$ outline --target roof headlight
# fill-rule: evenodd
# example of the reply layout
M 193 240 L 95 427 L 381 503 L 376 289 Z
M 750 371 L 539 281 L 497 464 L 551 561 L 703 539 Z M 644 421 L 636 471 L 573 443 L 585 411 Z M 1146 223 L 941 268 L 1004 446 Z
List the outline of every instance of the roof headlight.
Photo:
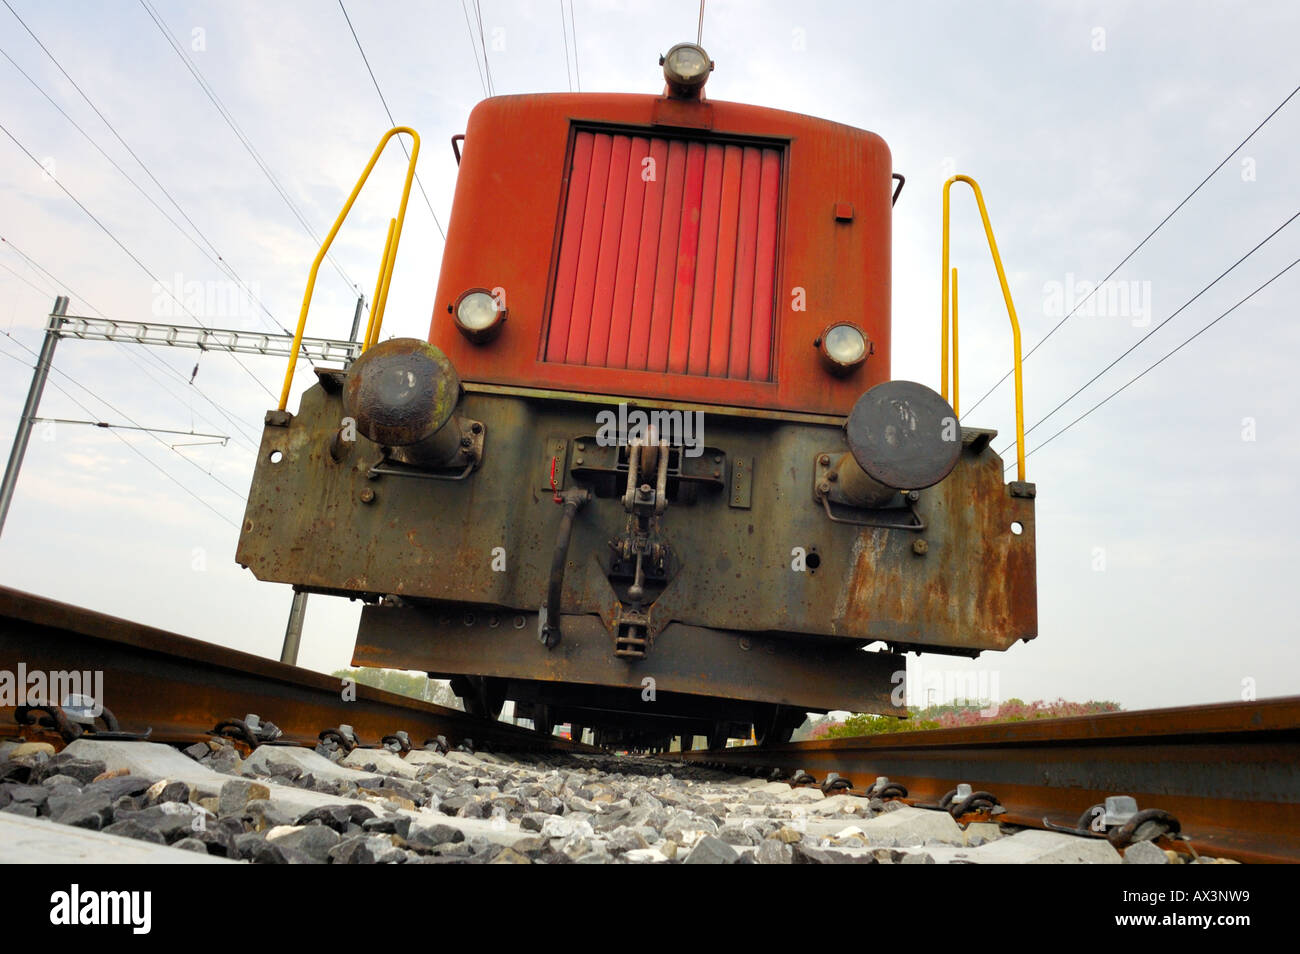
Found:
M 714 66 L 703 48 L 695 44 L 681 43 L 672 47 L 666 55 L 660 58 L 665 78 L 674 96 L 697 98 Z

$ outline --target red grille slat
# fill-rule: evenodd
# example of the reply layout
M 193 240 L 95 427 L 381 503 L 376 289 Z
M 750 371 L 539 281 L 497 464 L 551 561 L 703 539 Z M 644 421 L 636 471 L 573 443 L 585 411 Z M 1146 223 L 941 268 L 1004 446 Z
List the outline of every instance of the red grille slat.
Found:
M 667 141 L 659 139 L 652 142 L 649 158 L 654 162 L 642 168 L 655 171 L 654 178 L 647 182 L 637 265 L 631 329 L 629 337 L 629 350 L 625 367 L 632 369 L 644 369 L 647 362 L 659 242 L 658 238 L 662 216 L 664 196 L 663 174 L 667 169 L 668 149 Z
M 575 135 L 544 359 L 572 364 L 765 381 L 772 379 L 782 152 L 776 147 L 744 146 L 661 137 L 580 131 Z
M 585 360 L 587 339 L 592 317 L 596 273 L 601 251 L 601 234 L 605 211 L 604 198 L 608 177 L 612 142 L 610 137 L 596 136 L 593 145 L 590 170 L 587 180 L 587 193 L 573 299 L 566 353 L 568 363 L 581 363 Z
M 710 144 L 707 148 L 705 163 L 695 286 L 690 331 L 689 357 L 687 373 L 699 375 L 708 374 L 710 337 L 716 274 L 724 149 L 719 144 Z
M 664 203 L 661 218 L 653 305 L 651 320 L 649 351 L 645 370 L 663 372 L 667 370 L 668 349 L 676 278 L 677 248 L 679 240 L 685 175 L 686 144 L 679 140 L 669 141 L 668 160 L 665 176 Z
M 762 157 L 762 170 L 760 183 L 756 251 L 754 302 L 751 325 L 749 370 L 751 378 L 764 380 L 769 378 L 772 336 L 772 306 L 776 250 L 777 218 L 779 203 L 779 161 L 775 153 L 768 151 Z
M 736 258 L 742 160 L 742 149 L 735 145 L 727 145 L 724 151 L 723 176 L 719 223 L 718 248 L 708 370 L 710 376 L 725 377 L 728 373 L 734 289 L 733 275 Z
M 592 151 L 594 140 L 593 134 L 581 132 L 576 136 L 569 180 L 559 262 L 546 352 L 548 356 L 562 356 L 566 353 L 575 285 Z
M 698 256 L 705 167 L 705 145 L 698 142 L 688 144 L 684 182 L 674 290 L 674 298 L 670 331 L 668 371 L 672 373 L 685 373 L 687 369 Z
M 733 298 L 733 316 L 729 366 L 729 377 L 749 378 L 749 347 L 752 318 L 755 264 L 757 259 L 758 209 L 761 173 L 761 156 L 758 149 L 746 146 L 743 151 L 740 193 L 740 213 L 738 225 L 737 252 Z
M 609 338 L 613 316 L 612 307 L 618 268 L 617 263 L 621 243 L 623 206 L 628 177 L 622 173 L 627 168 L 631 142 L 627 137 L 619 137 L 612 142 L 604 205 L 605 210 L 600 239 L 600 254 L 596 268 L 592 315 L 607 316 L 605 320 L 591 321 L 586 351 L 586 364 L 599 365 L 606 360 Z
M 638 249 L 648 185 L 642 175 L 642 166 L 639 159 L 649 155 L 650 141 L 642 136 L 631 139 L 618 258 L 605 367 L 626 368 L 627 364 L 638 261 Z M 592 364 L 600 364 L 600 360 L 592 360 Z

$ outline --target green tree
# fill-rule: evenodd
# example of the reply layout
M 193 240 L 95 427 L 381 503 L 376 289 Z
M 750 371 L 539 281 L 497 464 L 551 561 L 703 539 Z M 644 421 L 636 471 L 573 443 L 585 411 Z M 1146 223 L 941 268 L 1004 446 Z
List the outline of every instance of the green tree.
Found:
M 337 670 L 331 674 L 338 679 L 350 679 L 359 684 L 451 708 L 464 709 L 446 681 L 430 679 L 422 673 L 380 668 L 361 667 Z
M 1122 707 L 1113 701 L 1091 701 L 1079 703 L 1058 699 L 1050 702 L 1039 700 L 1027 703 L 1016 697 L 997 704 L 937 705 L 923 708 L 913 706 L 907 707 L 907 718 L 869 714 L 856 714 L 826 728 L 826 737 L 857 737 L 932 729 L 1077 716 L 1120 711 Z

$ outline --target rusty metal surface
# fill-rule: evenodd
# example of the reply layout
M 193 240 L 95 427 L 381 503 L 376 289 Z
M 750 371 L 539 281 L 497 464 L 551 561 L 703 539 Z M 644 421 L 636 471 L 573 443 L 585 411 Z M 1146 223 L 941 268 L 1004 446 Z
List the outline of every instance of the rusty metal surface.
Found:
M 403 729 L 418 746 L 425 739 L 444 734 L 453 746 L 465 738 L 508 750 L 549 749 L 591 751 L 559 737 L 547 737 L 509 724 L 478 721 L 458 711 L 359 685 L 355 686 L 355 701 L 344 701 L 339 679 L 7 588 L 0 588 L 0 669 L 15 673 L 22 662 L 28 671 L 102 671 L 104 701 L 128 732 L 152 728 L 153 741 L 176 742 L 199 739 L 219 722 L 255 713 L 280 727 L 289 741 L 315 745 L 320 730 L 346 723 L 354 727 L 363 744 L 374 745 L 396 730 Z M 0 735 L 18 734 L 13 707 L 0 707 Z
M 363 609 L 353 664 L 418 669 L 428 672 L 482 674 L 545 682 L 642 689 L 646 678 L 652 679 L 657 692 L 737 699 L 822 710 L 890 711 L 891 674 L 904 669 L 902 656 L 806 641 L 794 645 L 780 639 L 673 624 L 663 629 L 647 657 L 633 662 L 613 657 L 613 640 L 596 616 L 564 616 L 562 641 L 549 651 L 536 640 L 536 614 L 478 612 L 460 606 L 429 610 L 412 607 L 368 606 Z M 667 705 L 645 700 L 647 715 Z
M 1300 696 L 1271 700 L 1119 713 L 798 743 L 764 749 L 734 748 L 708 752 L 676 753 L 664 757 L 737 768 L 778 767 L 791 771 L 802 768 L 821 778 L 833 770 L 865 789 L 880 775 L 907 786 L 911 800 L 934 803 L 962 781 L 995 794 L 1008 810 L 1003 822 L 1041 828 L 1044 819 L 1072 826 L 1085 810 L 1112 795 L 1133 795 L 1141 808 L 1162 809 L 1176 815 L 1198 853 L 1259 862 L 1300 862 Z
M 726 630 L 837 638 L 858 645 L 879 639 L 898 646 L 966 654 L 1003 649 L 1037 634 L 1033 498 L 1013 495 L 1002 480 L 1002 462 L 981 432 L 967 431 L 957 466 L 941 484 L 920 492 L 915 508 L 927 525 L 923 532 L 854 527 L 832 522 L 812 494 L 818 460 L 847 452 L 842 427 L 707 413 L 703 423 L 708 445 L 723 450 L 718 486 L 670 503 L 661 521 L 663 538 L 681 558 L 681 567 L 652 609 L 657 621 Z M 380 448 L 362 437 L 344 460 L 335 463 L 328 450 L 343 412 L 339 399 L 318 386 L 309 390 L 288 425 L 266 427 L 236 558 L 261 578 L 328 592 L 413 597 L 536 613 L 544 599 L 560 513 L 549 491 L 550 438 L 593 434 L 597 408 L 587 403 L 468 392 L 458 412 L 485 423 L 487 437 L 479 470 L 461 483 L 367 476 Z M 624 530 L 626 514 L 618 497 L 598 495 L 575 520 L 561 604 L 565 614 L 589 614 L 611 624 L 620 606 L 609 580 L 610 541 Z M 750 509 L 728 506 L 729 469 L 739 460 L 752 461 Z M 792 570 L 795 547 L 815 556 L 804 573 Z M 912 544 L 925 539 L 923 556 Z

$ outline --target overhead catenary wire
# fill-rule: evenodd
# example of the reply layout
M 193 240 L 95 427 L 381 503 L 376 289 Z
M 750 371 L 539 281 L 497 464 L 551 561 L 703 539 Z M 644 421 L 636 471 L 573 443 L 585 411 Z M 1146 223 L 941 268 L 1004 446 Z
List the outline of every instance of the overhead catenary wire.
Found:
M 9 249 L 19 256 L 24 262 L 47 278 L 55 287 L 67 293 L 70 299 L 81 301 L 87 308 L 103 318 L 107 319 L 106 315 L 84 297 L 74 291 L 65 283 L 51 273 L 47 269 L 16 245 L 6 236 L 0 234 L 0 245 Z
M 478 29 L 479 41 L 483 56 L 484 71 L 486 76 L 489 95 L 495 95 L 495 88 L 491 72 L 489 59 L 487 54 L 481 10 L 480 0 L 473 0 Z
M 0 0 L 50 61 L 110 131 L 128 153 L 191 226 L 197 234 L 202 235 L 201 231 L 189 217 L 167 189 L 156 177 L 131 146 L 121 135 L 115 126 L 64 68 L 59 60 L 28 25 L 7 0 Z
M 197 462 L 181 454 L 152 433 L 152 429 L 144 427 L 140 423 L 78 380 L 72 375 L 57 366 L 51 365 L 50 370 L 55 372 L 119 416 L 124 418 L 139 430 L 147 432 L 158 442 L 207 475 L 222 487 L 242 500 L 247 500 L 244 494 L 227 484 L 210 471 L 205 471 Z M 39 358 L 39 354 L 12 336 L 7 336 L 34 357 Z M 99 417 L 83 405 L 78 404 L 89 416 Z
M 241 434 L 241 440 L 256 453 L 259 435 L 245 429 L 245 425 L 198 386 L 186 380 L 184 376 L 150 349 L 145 347 L 144 354 L 153 360 L 159 367 L 177 377 L 183 384 L 187 384 Z M 0 245 L 7 247 L 49 280 L 56 289 L 60 289 L 73 299 L 81 301 L 88 309 L 108 321 L 103 311 L 74 290 L 15 244 L 7 237 L 0 234 Z M 143 369 L 143 365 L 123 342 L 116 342 L 128 358 Z M 248 438 L 249 434 L 254 438 L 251 442 Z
M 0 0 L 42 51 L 126 150 L 154 184 L 164 195 L 195 232 L 207 245 L 213 255 L 225 262 L 225 269 L 251 297 L 256 298 L 228 262 L 224 259 L 202 231 L 170 192 L 158 179 L 135 151 L 119 132 L 115 126 L 64 68 L 61 63 L 15 10 L 8 0 Z M 258 303 L 271 321 L 279 325 L 259 299 Z
M 70 199 L 139 267 L 187 314 L 201 327 L 208 328 L 153 272 L 137 255 L 133 252 L 58 179 L 54 178 L 53 183 Z M 0 130 L 37 166 L 43 168 L 35 155 L 22 144 L 5 125 L 0 124 Z M 264 383 L 232 353 L 231 357 L 245 372 L 248 376 L 272 398 L 276 397 Z
M 69 424 L 91 426 L 103 429 L 111 429 L 137 431 L 146 431 L 152 433 L 169 434 L 187 436 L 215 438 L 223 445 L 230 439 L 229 435 L 165 428 L 130 425 L 90 419 L 76 419 L 40 417 L 32 418 L 33 422 L 40 423 Z M 170 446 L 194 446 L 189 444 L 181 445 Z
M 140 4 L 209 100 L 253 160 L 317 247 L 321 245 L 322 241 L 271 169 L 214 89 L 166 26 L 161 17 L 146 0 L 140 0 Z M 331 253 L 327 253 L 327 259 L 352 292 L 356 292 L 360 287 L 346 272 Z
M 0 266 L 43 296 L 48 295 L 48 291 L 41 288 L 28 278 L 17 271 L 5 263 L 0 262 Z
M 156 363 L 165 370 L 172 372 L 182 385 L 190 388 L 217 410 L 232 427 L 232 438 L 238 442 L 246 449 L 255 454 L 259 451 L 259 435 L 245 427 L 244 423 L 230 414 L 196 386 L 187 383 L 183 374 L 160 360 Z M 172 389 L 168 382 L 157 376 L 152 366 L 146 363 L 133 353 L 131 344 L 121 341 L 112 342 L 122 349 L 122 353 L 147 377 L 165 393 L 188 411 L 192 418 L 196 417 L 211 427 L 221 427 Z M 143 352 L 152 357 L 157 357 L 146 347 Z
M 1022 364 L 1031 356 L 1049 339 L 1112 277 L 1180 210 L 1200 191 L 1202 187 L 1240 151 L 1300 90 L 1299 84 L 1217 165 L 1115 266 L 1111 269 L 1103 279 L 1041 338 L 1022 358 Z M 967 417 L 1013 374 L 1014 369 L 1009 370 L 962 415 L 963 419 Z
M 575 84 L 578 92 L 581 92 L 581 81 L 580 77 L 578 44 L 576 38 L 576 24 L 573 6 L 575 0 L 570 0 L 569 11 L 569 21 L 572 38 Z
M 48 300 L 58 296 L 39 286 L 32 279 L 40 277 L 30 265 L 24 262 L 26 270 L 29 274 L 25 274 L 12 266 L 8 264 L 0 262 L 0 266 L 31 288 L 39 292 L 43 299 Z M 17 303 L 11 297 L 10 302 L 8 331 L 12 331 L 16 317 Z
M 1300 216 L 1300 211 L 1297 211 L 1262 240 L 1241 256 L 1228 267 L 1169 315 L 1157 324 L 1046 414 L 1024 432 L 1025 437 L 1054 415 L 1097 380 L 1190 306 L 1225 277 L 1248 259 L 1256 252 Z M 1010 449 L 1014 444 L 1003 449 L 1003 453 Z
M 122 435 L 109 428 L 110 433 L 134 453 L 216 516 L 234 528 L 239 530 L 239 524 L 231 520 L 201 497 L 197 493 L 152 459 L 147 456 Z M 55 381 L 46 381 L 49 385 L 62 393 L 88 415 L 95 416 L 93 411 L 77 399 Z M 20 358 L 0 348 L 0 354 L 26 367 L 33 368 Z
M 136 367 L 170 397 L 186 408 L 190 415 L 213 427 L 221 427 L 201 412 L 197 410 L 169 387 L 167 383 L 158 377 L 150 366 L 133 354 L 126 342 L 116 341 L 122 352 Z M 197 387 L 192 388 L 219 412 L 233 428 L 232 437 L 254 454 L 258 453 L 257 435 L 244 429 L 244 425 Z M 158 362 L 163 369 L 173 372 L 184 385 L 186 380 L 180 373 L 163 362 Z M 0 332 L 14 341 L 26 350 L 30 350 L 10 332 Z
M 7 0 L 1 0 L 11 13 L 41 50 L 96 114 L 153 182 L 159 188 L 181 215 L 208 245 L 212 252 L 220 259 L 220 253 L 207 241 L 206 237 L 185 211 L 166 188 L 156 177 L 149 168 L 120 134 L 114 125 L 103 113 L 93 101 L 67 72 L 59 61 L 21 17 L 13 8 Z M 55 178 L 55 183 L 67 195 L 89 216 L 125 251 L 143 267 L 142 263 L 122 245 L 110 231 L 79 201 L 72 194 L 64 185 Z M 235 356 L 232 353 L 232 357 L 241 368 L 264 390 L 269 394 L 272 392 Z M 33 155 L 6 129 L 3 129 L 12 141 L 40 166 L 40 164 Z M 204 326 L 201 320 L 200 320 L 182 304 L 181 306 L 200 326 Z M 232 267 L 226 262 L 226 267 L 241 285 L 245 284 L 237 276 Z M 155 283 L 162 287 L 162 283 L 159 279 L 146 269 Z M 263 309 L 271 320 L 275 321 L 263 304 Z M 179 304 L 181 304 L 174 294 L 169 293 L 170 297 Z M 59 112 L 64 112 L 61 108 Z
M 182 400 L 181 396 L 172 391 L 166 382 L 155 375 L 150 366 L 142 362 L 132 354 L 131 348 L 127 343 L 118 341 L 124 352 L 133 363 L 163 391 L 186 407 L 192 417 L 196 417 L 210 426 L 216 427 L 220 426 L 190 404 Z M 255 455 L 259 450 L 259 435 L 244 430 L 241 422 L 226 415 L 227 419 L 233 426 L 231 437 Z M 163 368 L 174 371 L 182 386 L 193 387 L 192 383 L 187 384 L 184 375 L 164 363 Z M 214 403 L 203 392 L 199 392 L 210 403 Z
M 1102 400 L 1028 452 L 1028 456 L 1041 449 L 1085 419 L 1146 375 L 1172 357 L 1211 328 L 1230 315 L 1300 263 L 1299 257 L 1281 270 L 1164 355 Z
M 128 172 L 99 145 L 97 141 L 50 96 L 5 50 L 0 49 L 0 53 L 78 132 L 129 182 L 193 245 L 211 259 L 212 253 L 189 231 L 183 228 Z
M 564 0 L 559 0 L 563 44 L 565 57 L 566 77 L 569 92 L 573 92 L 572 71 L 571 73 L 569 51 L 568 28 L 564 10 Z
M 0 235 L 0 243 L 18 256 L 29 265 L 51 281 L 56 290 L 62 290 L 71 298 L 77 300 L 106 321 L 109 320 L 108 316 L 83 296 L 78 294 L 65 282 L 54 274 L 16 245 L 13 240 Z M 147 348 L 144 348 L 144 354 L 152 359 L 157 366 L 176 377 L 181 383 L 185 383 L 210 405 L 234 428 L 245 434 L 251 434 L 256 440 L 257 434 L 245 429 L 243 423 L 209 396 L 207 392 L 191 381 L 187 382 L 185 376 Z M 131 351 L 124 342 L 113 342 L 122 349 L 122 354 L 127 356 L 136 366 L 148 373 L 146 366 Z M 257 444 L 247 440 L 247 437 L 241 437 L 247 446 L 256 452 Z M 42 294 L 49 295 L 49 291 L 43 291 Z M 212 425 L 212 420 L 207 422 Z M 209 420 L 205 416 L 203 420 Z
M 187 215 L 186 220 L 198 234 L 198 239 L 184 228 L 124 168 L 41 86 L 4 50 L 0 48 L 0 53 L 111 165 L 188 241 L 221 272 L 233 279 L 247 297 L 259 307 L 267 320 L 275 327 L 288 334 L 288 330 L 277 320 L 268 308 L 242 278 L 226 258 Z M 179 205 L 171 195 L 164 190 L 173 205 L 180 209 Z
M 192 416 L 196 416 L 210 426 L 219 427 L 212 420 L 181 400 L 179 396 L 168 387 L 166 383 L 158 378 L 150 368 L 131 353 L 125 342 L 113 342 L 123 348 L 123 353 L 151 380 L 170 397 L 183 404 Z M 231 437 L 240 442 L 248 449 L 254 453 L 258 451 L 258 445 L 249 439 L 247 435 L 239 431 L 239 422 L 227 415 L 227 420 L 236 427 Z M 31 353 L 35 353 L 18 339 L 11 331 L 0 331 L 0 333 Z M 48 291 L 28 282 L 31 287 L 43 296 L 49 295 Z M 13 271 L 6 265 L 1 264 L 6 270 Z
M 398 125 L 390 109 L 361 42 L 344 5 L 343 0 L 338 0 L 340 8 L 359 52 L 389 121 L 390 128 Z M 441 223 L 433 209 L 417 171 L 414 177 L 416 183 L 441 237 L 445 242 L 446 235 Z M 403 138 L 399 136 L 398 141 L 408 161 L 410 157 L 410 152 Z
M 489 96 L 488 86 L 479 58 L 478 48 L 474 36 L 474 30 L 471 23 L 466 0 L 460 0 L 469 37 L 471 51 L 478 73 L 482 90 L 485 97 Z

